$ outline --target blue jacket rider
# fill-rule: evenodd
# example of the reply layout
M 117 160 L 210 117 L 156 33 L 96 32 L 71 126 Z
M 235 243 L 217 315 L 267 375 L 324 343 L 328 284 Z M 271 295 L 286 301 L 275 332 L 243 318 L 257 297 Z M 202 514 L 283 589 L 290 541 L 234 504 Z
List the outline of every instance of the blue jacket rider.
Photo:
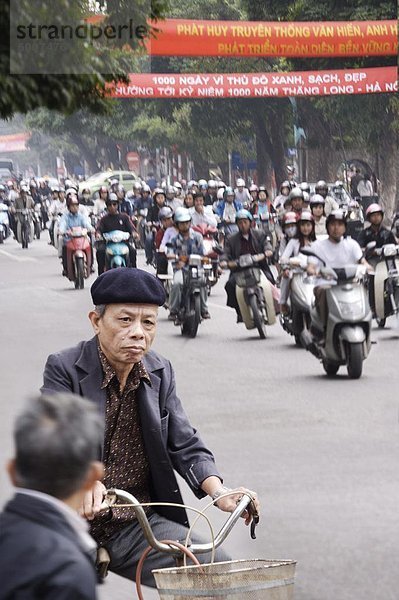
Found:
M 191 229 L 191 214 L 187 208 L 182 207 L 177 209 L 174 217 L 176 225 L 178 229 L 178 234 L 170 241 L 168 254 L 172 254 L 178 257 L 187 257 L 194 254 L 204 255 L 203 238 L 201 234 L 196 232 Z M 184 262 L 178 260 L 175 264 L 174 269 L 174 275 L 172 288 L 170 294 L 170 311 L 169 320 L 173 320 L 176 324 L 180 323 L 178 316 L 181 306 L 183 283 L 183 270 L 188 268 Z M 207 291 L 205 286 L 202 286 L 200 294 L 201 300 L 201 314 L 202 318 L 206 319 L 210 318 L 207 305 Z

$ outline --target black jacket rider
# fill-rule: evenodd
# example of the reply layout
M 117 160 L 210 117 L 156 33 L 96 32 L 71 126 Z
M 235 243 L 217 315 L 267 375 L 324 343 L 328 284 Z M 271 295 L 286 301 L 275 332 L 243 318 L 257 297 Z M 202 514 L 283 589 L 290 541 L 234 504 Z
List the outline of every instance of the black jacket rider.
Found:
M 371 226 L 370 227 L 362 231 L 359 236 L 357 241 L 362 248 L 366 248 L 367 244 L 371 242 L 376 242 L 376 248 L 380 248 L 386 244 L 396 244 L 396 240 L 394 234 L 389 230 L 383 226 L 376 230 Z

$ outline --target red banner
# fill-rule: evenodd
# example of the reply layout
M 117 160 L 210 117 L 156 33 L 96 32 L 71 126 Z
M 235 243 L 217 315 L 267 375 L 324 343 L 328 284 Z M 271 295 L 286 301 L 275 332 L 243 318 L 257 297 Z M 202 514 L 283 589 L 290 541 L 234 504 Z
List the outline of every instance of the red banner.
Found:
M 147 43 L 148 53 L 153 55 L 174 56 L 240 56 L 335 57 L 374 56 L 397 55 L 398 49 L 398 24 L 396 20 L 375 21 L 329 22 L 255 22 L 233 21 L 207 21 L 168 19 L 152 26 L 157 28 L 156 38 Z
M 26 144 L 30 137 L 30 133 L 14 133 L 16 134 L 0 135 L 0 152 L 18 152 L 27 150 Z
M 267 73 L 203 74 L 131 74 L 129 84 L 121 83 L 111 87 L 109 94 L 115 98 L 168 98 L 172 99 L 209 98 L 240 98 L 345 95 L 375 93 L 389 93 L 398 91 L 398 73 L 396 67 L 381 67 L 377 68 L 342 70 Z

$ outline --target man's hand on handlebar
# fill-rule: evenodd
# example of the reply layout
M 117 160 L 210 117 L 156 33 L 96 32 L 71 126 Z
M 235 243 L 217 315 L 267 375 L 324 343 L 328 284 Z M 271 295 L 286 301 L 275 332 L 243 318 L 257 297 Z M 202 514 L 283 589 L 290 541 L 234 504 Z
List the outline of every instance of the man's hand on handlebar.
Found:
M 103 501 L 106 494 L 106 488 L 102 482 L 96 481 L 93 486 L 91 490 L 86 493 L 84 497 L 83 504 L 79 512 L 81 515 L 89 520 L 93 520 L 95 516 L 105 509 L 102 505 Z
M 244 493 L 247 493 L 253 500 L 249 506 L 249 510 L 243 512 L 242 516 L 245 520 L 245 524 L 248 526 L 251 522 L 254 514 L 259 514 L 260 508 L 259 498 L 255 492 L 243 487 L 239 487 L 232 490 L 222 489 L 220 495 L 223 496 L 223 494 L 229 492 L 229 495 L 216 500 L 215 505 L 221 510 L 227 512 L 233 512 L 240 501 Z

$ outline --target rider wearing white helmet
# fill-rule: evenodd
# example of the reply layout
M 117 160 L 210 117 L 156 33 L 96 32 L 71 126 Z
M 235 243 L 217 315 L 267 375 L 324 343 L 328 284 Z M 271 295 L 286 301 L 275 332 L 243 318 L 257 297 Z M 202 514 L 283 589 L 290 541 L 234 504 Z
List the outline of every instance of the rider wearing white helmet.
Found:
M 207 192 L 204 198 L 204 202 L 205 206 L 212 206 L 217 200 L 217 185 L 215 180 L 210 179 L 207 184 Z
M 235 193 L 235 200 L 243 205 L 250 205 L 252 200 L 249 191 L 245 186 L 245 182 L 243 178 L 238 178 L 236 182 L 237 188 L 236 186 Z
M 316 237 L 323 235 L 327 235 L 326 224 L 326 217 L 324 211 L 325 203 L 325 199 L 319 194 L 313 194 L 310 198 L 310 210 L 313 216 L 315 223 L 315 229 Z
M 372 203 L 366 210 L 366 219 L 370 222 L 370 227 L 362 231 L 359 236 L 358 241 L 361 246 L 364 250 L 369 242 L 376 242 L 376 248 L 380 248 L 386 244 L 396 244 L 396 240 L 394 234 L 387 228 L 382 225 L 383 221 L 384 213 L 382 206 L 376 203 Z

